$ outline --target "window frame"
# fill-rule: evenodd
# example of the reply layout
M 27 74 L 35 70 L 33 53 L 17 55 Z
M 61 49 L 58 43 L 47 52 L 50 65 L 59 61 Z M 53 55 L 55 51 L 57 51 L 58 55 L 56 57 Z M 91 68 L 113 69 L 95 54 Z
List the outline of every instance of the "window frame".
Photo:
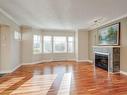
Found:
M 75 53 L 75 40 L 74 36 L 68 36 L 67 39 L 67 52 L 70 53 Z M 73 38 L 72 45 L 73 43 L 73 48 L 72 52 L 69 52 L 69 37 L 72 37 Z
M 70 54 L 75 53 L 75 36 L 71 35 L 67 36 L 59 35 L 51 36 L 53 35 L 44 35 L 42 39 L 43 39 L 42 44 L 43 42 L 42 47 L 43 54 L 57 54 L 64 53 L 62 54 L 66 53 Z M 55 37 L 65 37 L 66 41 L 65 40 L 66 44 L 65 42 L 65 48 L 66 50 L 62 52 L 62 51 L 59 52 L 55 51 L 55 40 L 54 42 Z M 44 37 L 46 37 L 47 36 L 51 37 L 51 45 L 52 49 L 51 47 L 51 52 L 45 52 L 44 49 L 45 48 L 44 45 Z M 69 45 L 69 39 L 68 41 L 69 37 L 72 37 L 73 39 L 72 44 L 73 42 L 73 51 L 71 52 L 70 53 L 68 48 L 70 47 L 68 47 Z
M 53 36 L 47 35 L 43 36 L 43 52 L 44 54 L 48 54 L 53 53 Z M 45 41 L 44 43 L 44 37 L 46 37 L 46 36 L 49 37 L 51 37 L 51 52 L 45 52 L 44 49 L 45 49 L 44 45 Z
M 14 39 L 17 40 L 21 40 L 21 32 L 17 31 L 14 31 Z
M 53 53 L 67 53 L 67 37 L 65 36 L 53 36 Z M 55 50 L 55 46 L 54 42 L 55 44 L 54 39 L 56 37 L 62 37 L 66 39 L 65 43 L 66 41 L 65 46 L 65 51 L 56 52 Z
M 37 55 L 37 54 L 42 54 L 42 38 L 41 35 L 37 35 L 37 34 L 35 34 L 33 35 L 33 53 L 34 55 Z M 35 41 L 37 42 L 37 41 L 39 41 L 40 47 L 38 48 L 39 49 L 39 52 L 35 52 L 34 49 L 36 48 L 34 47 Z M 37 38 L 36 40 L 34 38 L 35 35 Z M 38 39 L 40 39 L 40 41 Z M 40 37 L 38 38 L 38 37 Z M 38 44 L 36 43 L 36 44 Z

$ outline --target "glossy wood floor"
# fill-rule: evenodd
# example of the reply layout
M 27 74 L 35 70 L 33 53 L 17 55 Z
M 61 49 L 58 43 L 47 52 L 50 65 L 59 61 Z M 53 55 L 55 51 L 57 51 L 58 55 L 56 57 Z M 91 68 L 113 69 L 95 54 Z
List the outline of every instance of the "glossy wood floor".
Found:
M 127 76 L 120 74 L 108 74 L 107 71 L 104 70 L 99 68 L 94 69 L 94 67 L 92 64 L 88 63 L 65 62 L 52 62 L 50 63 L 39 63 L 41 64 L 23 66 L 19 68 L 14 72 L 10 74 L 0 77 L 0 95 L 127 95 Z

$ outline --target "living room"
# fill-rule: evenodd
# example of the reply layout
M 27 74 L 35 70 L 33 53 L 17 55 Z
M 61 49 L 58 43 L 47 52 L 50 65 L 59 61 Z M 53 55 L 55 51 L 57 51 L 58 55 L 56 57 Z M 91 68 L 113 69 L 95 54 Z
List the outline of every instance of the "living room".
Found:
M 109 94 L 114 95 L 127 95 L 127 66 L 126 64 L 127 60 L 126 55 L 127 57 L 127 6 L 126 8 L 127 1 L 123 0 L 94 0 L 96 1 L 88 0 L 80 0 L 76 1 L 68 0 L 37 0 L 39 1 L 31 0 L 0 0 L 0 95 L 93 95 L 105 95 Z

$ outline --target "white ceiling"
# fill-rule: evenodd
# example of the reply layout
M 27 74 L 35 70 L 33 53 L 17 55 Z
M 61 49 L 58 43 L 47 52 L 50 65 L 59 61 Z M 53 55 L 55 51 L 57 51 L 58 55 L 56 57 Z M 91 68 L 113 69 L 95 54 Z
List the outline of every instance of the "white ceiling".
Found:
M 40 28 L 57 29 L 77 29 L 81 28 L 86 29 L 92 26 L 94 20 L 98 19 L 103 18 L 103 22 L 101 23 L 105 22 L 118 18 L 127 14 L 127 0 L 0 0 L 0 8 L 6 12 L 11 16 L 21 25 L 27 25 L 36 27 Z

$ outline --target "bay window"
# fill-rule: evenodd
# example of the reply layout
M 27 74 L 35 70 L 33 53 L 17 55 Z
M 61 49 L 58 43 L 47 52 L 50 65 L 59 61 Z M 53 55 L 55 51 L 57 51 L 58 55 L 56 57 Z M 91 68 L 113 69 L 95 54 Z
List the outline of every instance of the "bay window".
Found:
M 53 52 L 56 53 L 63 53 L 67 52 L 67 42 L 66 39 L 67 41 L 66 37 L 58 36 L 59 37 L 56 36 L 54 37 L 53 38 Z
M 44 36 L 43 41 L 43 49 L 44 53 L 52 53 L 52 37 L 50 36 Z
M 46 53 L 74 53 L 74 37 L 72 36 L 44 36 L 43 39 L 43 52 Z
M 68 51 L 69 53 L 73 53 L 74 51 L 74 37 L 70 36 L 69 38 L 68 36 Z
M 33 54 L 38 54 L 42 53 L 42 45 L 41 36 L 39 35 L 33 35 Z

